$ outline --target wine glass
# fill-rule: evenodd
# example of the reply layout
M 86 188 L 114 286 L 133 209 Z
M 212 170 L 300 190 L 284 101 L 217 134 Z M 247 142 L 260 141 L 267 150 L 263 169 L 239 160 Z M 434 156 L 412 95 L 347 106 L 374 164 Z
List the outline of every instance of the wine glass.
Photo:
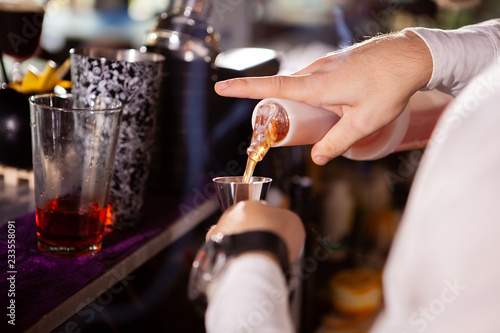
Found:
M 20 63 L 29 58 L 35 55 L 38 49 L 45 10 L 48 0 L 0 0 L 0 59 L 4 54 L 13 58 L 16 62 Z M 2 68 L 4 76 L 4 80 L 8 81 L 5 69 L 2 61 Z M 13 74 L 14 82 L 16 80 Z

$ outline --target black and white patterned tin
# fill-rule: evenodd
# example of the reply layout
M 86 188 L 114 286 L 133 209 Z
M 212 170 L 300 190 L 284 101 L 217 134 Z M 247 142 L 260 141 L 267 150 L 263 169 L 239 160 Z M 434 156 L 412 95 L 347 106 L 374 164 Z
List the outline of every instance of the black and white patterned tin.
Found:
M 156 114 L 158 105 L 161 80 L 161 76 L 164 56 L 154 53 L 144 53 L 131 49 L 117 49 L 97 47 L 71 50 L 71 71 L 73 84 L 72 93 L 84 96 L 108 96 L 121 100 L 124 104 L 115 160 L 115 169 L 111 183 L 109 201 L 113 211 L 113 228 L 123 229 L 135 226 L 140 221 L 149 170 L 151 148 L 153 144 Z

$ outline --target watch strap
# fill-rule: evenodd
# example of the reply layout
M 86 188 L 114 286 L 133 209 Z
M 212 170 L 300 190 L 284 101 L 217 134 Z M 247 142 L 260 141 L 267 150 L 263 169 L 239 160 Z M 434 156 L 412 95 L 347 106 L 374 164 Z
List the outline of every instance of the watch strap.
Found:
M 249 231 L 244 233 L 227 235 L 224 236 L 221 244 L 228 258 L 242 254 L 246 252 L 257 251 L 264 251 L 273 254 L 277 259 L 287 279 L 289 275 L 288 253 L 287 248 L 283 240 L 277 234 L 267 231 Z
M 206 310 L 207 302 L 207 286 L 212 283 L 216 277 L 220 275 L 221 271 L 227 262 L 231 258 L 247 252 L 258 251 L 262 251 L 270 253 L 276 257 L 285 275 L 287 282 L 290 280 L 290 274 L 288 262 L 288 252 L 284 241 L 277 235 L 268 231 L 250 231 L 237 234 L 223 235 L 221 234 L 212 236 L 212 239 L 204 244 L 199 250 L 196 256 L 190 275 L 188 287 L 188 297 L 195 305 L 198 310 L 202 313 Z

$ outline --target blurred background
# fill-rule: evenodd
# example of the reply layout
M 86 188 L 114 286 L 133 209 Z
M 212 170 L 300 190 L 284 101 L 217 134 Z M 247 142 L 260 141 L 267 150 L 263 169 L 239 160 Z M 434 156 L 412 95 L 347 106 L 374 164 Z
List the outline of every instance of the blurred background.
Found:
M 424 149 L 393 154 L 378 161 L 366 162 L 352 161 L 341 157 L 320 168 L 310 161 L 310 147 L 287 147 L 271 150 L 254 174 L 274 177 L 273 189 L 269 199 L 273 204 L 289 208 L 300 214 L 309 229 L 305 257 L 311 256 L 319 248 L 327 254 L 301 270 L 303 274 L 293 307 L 300 332 L 365 332 L 375 313 L 353 319 L 338 314 L 332 304 L 331 288 L 332 278 L 341 271 L 355 267 L 365 267 L 377 270 L 382 268 L 404 207 L 413 178 Z M 277 53 L 261 62 L 268 66 L 257 74 L 293 73 L 324 54 L 376 35 L 414 26 L 451 29 L 497 17 L 500 13 L 500 4 L 493 0 L 484 0 L 477 6 L 460 10 L 439 8 L 430 0 L 214 0 L 208 20 L 219 36 L 217 41 L 220 53 L 247 47 L 270 49 Z M 100 297 L 54 331 L 66 332 L 71 323 L 76 323 L 79 332 L 203 332 L 203 318 L 186 300 L 186 282 L 192 260 L 207 228 L 219 218 L 217 214 L 132 273 L 126 281 L 117 283 L 111 298 Z M 167 0 L 52 0 L 46 10 L 40 42 L 41 50 L 35 57 L 23 62 L 23 66 L 34 66 L 42 70 L 48 59 L 60 65 L 67 59 L 69 50 L 75 47 L 100 45 L 123 48 L 141 48 L 149 31 L 153 28 L 163 12 L 173 4 Z M 251 134 L 250 117 L 255 101 L 246 101 L 242 118 L 234 122 L 224 121 L 242 105 L 231 99 L 219 99 L 209 109 L 209 133 L 218 133 L 205 153 L 212 156 L 203 172 L 211 176 L 230 169 L 236 174 L 241 174 L 246 161 L 245 149 Z M 0 209 L 1 223 L 34 209 L 32 192 L 22 167 L 15 181 L 8 180 L 0 160 Z M 235 71 L 225 76 L 211 76 L 213 82 L 231 75 L 245 75 L 252 72 L 238 71 L 237 65 L 221 62 Z M 245 64 L 260 65 L 255 59 L 239 59 Z M 11 68 L 15 62 L 4 56 L 6 67 Z M 236 161 L 236 167 L 229 168 L 228 161 Z M 0 132 L 0 139 L 7 134 Z
M 213 7 L 209 20 L 220 35 L 220 46 L 222 51 L 237 47 L 260 46 L 286 51 L 302 46 L 324 43 L 327 49 L 335 49 L 380 33 L 399 30 L 411 26 L 420 26 L 444 28 L 454 28 L 491 18 L 498 17 L 499 7 L 494 0 L 483 0 L 480 5 L 460 11 L 441 9 L 431 0 L 246 0 L 213 0 Z M 66 57 L 68 49 L 81 43 L 136 47 L 141 46 L 146 33 L 152 26 L 159 16 L 170 4 L 168 0 L 52 0 L 47 9 L 41 41 L 42 48 L 55 62 Z

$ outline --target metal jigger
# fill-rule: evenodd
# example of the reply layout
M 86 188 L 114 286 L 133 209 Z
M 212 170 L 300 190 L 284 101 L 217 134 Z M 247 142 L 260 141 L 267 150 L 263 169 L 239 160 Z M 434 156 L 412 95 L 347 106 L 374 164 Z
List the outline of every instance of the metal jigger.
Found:
M 242 180 L 243 177 L 239 176 L 237 177 L 218 177 L 213 179 L 222 212 L 239 201 L 250 200 L 266 200 L 267 194 L 269 190 L 272 180 L 271 178 L 263 177 L 252 177 L 250 183 L 243 183 Z

